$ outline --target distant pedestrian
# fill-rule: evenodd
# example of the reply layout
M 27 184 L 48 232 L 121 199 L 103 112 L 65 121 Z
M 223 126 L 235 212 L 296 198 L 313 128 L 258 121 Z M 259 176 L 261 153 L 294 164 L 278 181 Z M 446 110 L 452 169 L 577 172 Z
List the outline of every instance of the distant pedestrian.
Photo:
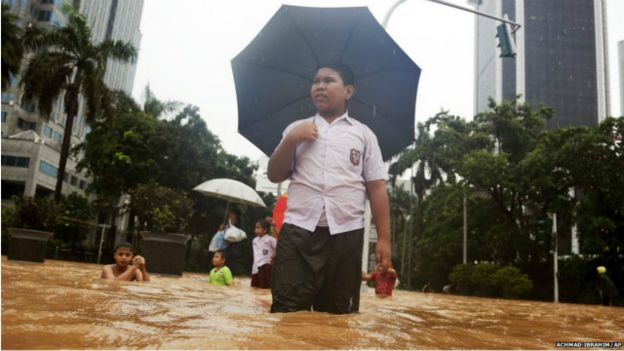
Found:
M 597 287 L 600 300 L 600 303 L 604 305 L 613 306 L 616 302 L 618 295 L 618 291 L 610 277 L 606 274 L 607 270 L 604 266 L 600 266 L 596 268 L 598 273 Z
M 275 255 L 277 242 L 276 239 L 268 234 L 270 226 L 266 219 L 262 219 L 256 223 L 254 232 L 257 237 L 252 240 L 253 254 L 253 258 L 252 273 L 251 286 L 264 289 L 267 289 L 271 287 L 271 279 L 272 261 Z

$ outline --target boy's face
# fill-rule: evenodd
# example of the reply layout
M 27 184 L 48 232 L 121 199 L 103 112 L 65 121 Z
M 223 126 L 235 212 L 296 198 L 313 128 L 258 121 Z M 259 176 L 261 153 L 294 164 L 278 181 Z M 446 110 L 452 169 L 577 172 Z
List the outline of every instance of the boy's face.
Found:
M 346 103 L 352 96 L 354 92 L 354 87 L 350 85 L 345 86 L 341 76 L 337 71 L 329 68 L 320 68 L 317 72 L 311 87 L 311 97 L 314 105 L 320 113 L 340 113 L 345 109 Z
M 133 253 L 131 249 L 126 247 L 121 247 L 116 250 L 114 254 L 114 258 L 116 262 L 116 264 L 123 267 L 124 266 L 128 266 L 131 262 L 133 257 Z
M 213 265 L 217 267 L 221 267 L 224 266 L 225 262 L 224 258 L 223 258 L 221 253 L 215 253 L 212 260 Z

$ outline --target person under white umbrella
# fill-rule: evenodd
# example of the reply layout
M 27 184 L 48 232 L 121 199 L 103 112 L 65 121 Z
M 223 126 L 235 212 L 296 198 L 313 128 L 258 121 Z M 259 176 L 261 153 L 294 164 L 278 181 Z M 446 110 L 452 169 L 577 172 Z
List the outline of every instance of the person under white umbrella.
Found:
M 235 180 L 223 178 L 219 178 L 204 182 L 193 189 L 207 196 L 219 198 L 227 200 L 226 209 L 223 222 L 220 226 L 218 232 L 214 235 L 209 247 L 210 252 L 216 252 L 217 250 L 226 251 L 228 256 L 227 263 L 232 273 L 236 273 L 237 259 L 240 253 L 240 248 L 238 243 L 246 238 L 245 233 L 236 227 L 239 221 L 240 213 L 237 209 L 230 209 L 230 203 L 237 203 L 260 207 L 266 207 L 263 200 L 254 189 L 243 183 Z

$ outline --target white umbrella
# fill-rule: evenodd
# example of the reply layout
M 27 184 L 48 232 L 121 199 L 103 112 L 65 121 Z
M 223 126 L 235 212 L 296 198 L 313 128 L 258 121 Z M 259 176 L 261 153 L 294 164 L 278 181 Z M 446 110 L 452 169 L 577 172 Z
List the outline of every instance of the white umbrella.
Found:
M 262 199 L 254 189 L 243 183 L 235 180 L 223 178 L 217 178 L 204 182 L 192 189 L 205 195 L 224 199 L 228 201 L 226 209 L 226 217 L 230 202 L 239 203 L 259 207 L 266 207 L 266 206 Z

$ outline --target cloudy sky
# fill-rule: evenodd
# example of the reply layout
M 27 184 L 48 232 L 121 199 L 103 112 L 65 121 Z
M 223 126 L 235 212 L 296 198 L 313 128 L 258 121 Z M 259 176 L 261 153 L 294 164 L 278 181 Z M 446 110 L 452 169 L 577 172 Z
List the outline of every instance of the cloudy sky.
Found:
M 197 105 L 210 130 L 217 135 L 228 152 L 258 160 L 263 153 L 237 133 L 237 112 L 236 97 L 230 62 L 255 36 L 282 4 L 305 6 L 368 6 L 380 23 L 395 0 L 310 0 L 304 1 L 254 0 L 207 1 L 203 0 L 146 0 L 141 24 L 142 38 L 133 95 L 140 100 L 147 83 L 161 100 L 175 100 Z M 416 121 L 423 121 L 443 109 L 469 119 L 473 116 L 474 52 L 474 15 L 469 13 L 423 0 L 410 0 L 400 5 L 394 13 L 386 29 L 394 39 L 422 69 L 417 100 Z M 624 0 L 607 0 L 611 104 L 611 111 L 615 114 L 619 109 L 619 96 L 617 54 L 617 41 L 624 40 L 624 22 L 616 18 L 616 14 L 624 14 Z M 466 0 L 447 0 L 452 3 L 467 7 Z

